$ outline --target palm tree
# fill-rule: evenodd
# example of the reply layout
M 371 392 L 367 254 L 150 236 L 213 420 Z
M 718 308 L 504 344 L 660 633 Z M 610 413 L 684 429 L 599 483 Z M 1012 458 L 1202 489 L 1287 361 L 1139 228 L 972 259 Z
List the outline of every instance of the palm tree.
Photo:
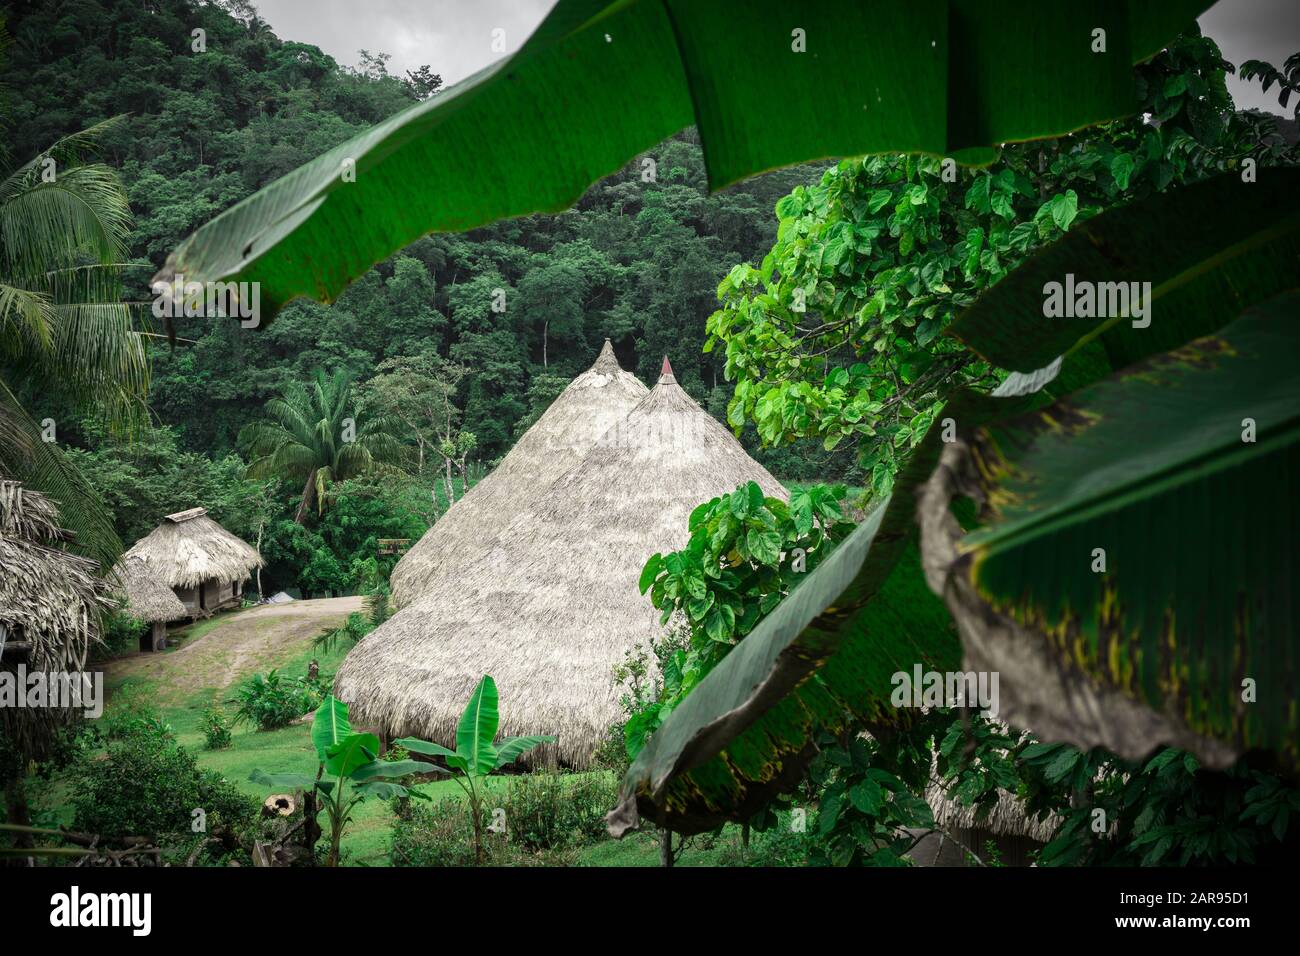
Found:
M 131 307 L 121 301 L 120 272 L 130 226 L 130 212 L 126 195 L 113 169 L 85 159 L 100 135 L 118 121 L 111 120 L 62 139 L 25 164 L 12 168 L 6 155 L 0 155 L 0 476 L 21 480 L 57 501 L 64 525 L 73 531 L 81 548 L 108 568 L 121 550 L 109 517 L 90 489 L 23 405 L 19 395 L 60 392 L 80 411 L 99 416 L 118 428 L 133 425 L 144 412 L 148 388 L 148 361 L 141 334 L 134 329 Z
M 360 475 L 377 465 L 394 465 L 400 461 L 404 450 L 394 434 L 394 422 L 387 418 L 372 418 L 359 426 L 347 411 L 352 403 L 352 378 L 341 369 L 330 376 L 319 370 L 309 387 L 296 382 L 286 387 L 281 397 L 267 402 L 266 409 L 275 421 L 252 423 L 240 431 L 239 439 L 254 457 L 247 471 L 251 478 L 279 477 L 304 483 L 295 521 L 302 524 L 314 501 L 318 514 L 324 511 L 330 484 Z

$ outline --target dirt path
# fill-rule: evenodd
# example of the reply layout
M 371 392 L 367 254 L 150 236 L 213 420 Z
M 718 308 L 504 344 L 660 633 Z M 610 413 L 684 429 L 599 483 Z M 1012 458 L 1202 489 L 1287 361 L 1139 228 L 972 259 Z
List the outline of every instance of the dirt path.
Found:
M 252 671 L 270 669 L 301 652 L 324 629 L 341 625 L 349 613 L 362 610 L 364 598 L 360 596 L 290 602 L 223 614 L 214 627 L 174 651 L 163 653 L 140 653 L 113 660 L 105 668 L 105 680 L 111 686 L 128 677 L 156 682 L 158 705 L 174 704 L 205 688 L 224 690 Z

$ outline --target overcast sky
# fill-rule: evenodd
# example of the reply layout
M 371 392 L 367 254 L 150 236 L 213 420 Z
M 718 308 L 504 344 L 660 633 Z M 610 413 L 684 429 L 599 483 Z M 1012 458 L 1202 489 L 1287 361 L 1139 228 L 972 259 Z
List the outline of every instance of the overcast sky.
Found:
M 449 86 L 503 55 L 492 50 L 493 29 L 503 29 L 507 54 L 516 50 L 552 6 L 553 0 L 261 0 L 253 1 L 279 38 L 315 44 L 342 64 L 357 66 L 359 49 L 390 54 L 389 71 L 398 76 L 427 63 Z M 1267 60 L 1280 67 L 1284 58 L 1300 49 L 1300 0 L 1220 0 L 1200 20 L 1203 31 L 1218 42 L 1226 59 L 1236 64 L 1251 58 Z M 1228 86 L 1239 108 L 1256 107 L 1280 113 L 1275 88 L 1262 95 L 1258 83 L 1246 85 L 1229 75 Z

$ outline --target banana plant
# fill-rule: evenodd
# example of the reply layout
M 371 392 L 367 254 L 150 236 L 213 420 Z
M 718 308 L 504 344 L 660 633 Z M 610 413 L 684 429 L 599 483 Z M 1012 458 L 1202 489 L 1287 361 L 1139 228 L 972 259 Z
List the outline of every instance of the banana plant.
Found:
M 466 793 L 470 804 L 476 864 L 483 862 L 482 813 L 486 778 L 541 744 L 554 742 L 554 736 L 528 736 L 510 737 L 494 743 L 499 723 L 498 693 L 492 676 L 485 675 L 474 690 L 458 723 L 455 750 L 416 738 L 401 738 L 394 743 L 410 752 L 442 757 L 456 774 L 454 778 Z
M 320 762 L 315 777 L 304 774 L 256 770 L 249 776 L 251 781 L 276 790 L 300 789 L 310 795 L 304 806 L 311 827 L 315 827 L 315 817 L 323 808 L 328 815 L 330 847 L 326 865 L 333 867 L 339 864 L 341 839 L 356 805 L 367 797 L 409 797 L 428 799 L 423 793 L 394 782 L 410 775 L 440 771 L 427 762 L 412 760 L 386 761 L 378 759 L 380 740 L 372 733 L 354 732 L 349 724 L 346 704 L 329 695 L 315 713 L 310 734 Z

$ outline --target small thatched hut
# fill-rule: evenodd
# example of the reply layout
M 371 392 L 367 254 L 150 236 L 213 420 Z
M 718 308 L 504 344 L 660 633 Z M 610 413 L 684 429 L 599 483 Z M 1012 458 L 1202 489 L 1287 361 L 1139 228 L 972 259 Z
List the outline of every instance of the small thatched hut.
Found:
M 126 610 L 130 615 L 151 625 L 150 631 L 141 637 L 141 650 L 160 651 L 166 647 L 166 623 L 188 617 L 187 610 L 174 591 L 164 583 L 142 556 L 126 556 L 115 566 L 114 576 L 120 587 L 119 594 L 126 599 Z
M 650 554 L 680 549 L 688 539 L 688 518 L 693 507 L 753 479 L 770 495 L 787 498 L 781 485 L 746 453 L 733 436 L 679 387 L 666 361 L 659 383 L 626 417 L 605 433 L 583 459 L 548 487 L 534 490 L 531 503 L 499 534 L 490 550 L 472 563 L 447 562 L 423 595 L 361 641 L 337 671 L 336 692 L 350 705 L 354 723 L 377 728 L 389 737 L 410 735 L 452 745 L 461 708 L 484 673 L 493 675 L 502 697 L 502 734 L 555 734 L 559 740 L 540 757 L 583 768 L 620 714 L 611 672 L 628 651 L 660 634 L 659 614 L 638 588 L 639 573 Z
M 22 664 L 29 673 L 39 671 L 69 675 L 82 671 L 91 642 L 99 638 L 101 613 L 111 608 L 110 585 L 100 576 L 97 563 L 70 553 L 64 548 L 72 535 L 60 527 L 57 506 L 41 493 L 24 488 L 20 482 L 0 478 L 0 669 L 15 670 Z M 0 707 L 0 732 L 15 742 L 26 759 L 41 759 L 53 730 L 71 716 L 67 709 L 51 707 Z
M 972 852 L 987 864 L 988 844 L 992 843 L 996 850 L 998 860 L 1002 865 L 1025 866 L 1031 862 L 1030 854 L 1049 842 L 1058 823 L 1056 819 L 1042 820 L 1027 814 L 1021 801 L 1008 791 L 999 790 L 997 802 L 983 819 L 977 819 L 975 809 L 958 802 L 936 784 L 927 789 L 926 799 L 933 812 L 936 826 L 953 838 L 935 834 L 920 842 L 911 854 L 920 865 L 943 866 L 967 866 L 966 851 Z
M 190 617 L 205 616 L 227 606 L 238 605 L 242 594 L 242 584 L 263 561 L 257 551 L 210 518 L 204 508 L 194 508 L 166 516 L 158 528 L 132 546 L 123 559 L 140 558 L 154 578 L 174 591 Z
M 628 413 L 649 391 L 636 376 L 621 369 L 608 338 L 593 366 L 571 382 L 490 474 L 453 505 L 397 564 L 391 575 L 392 602 L 400 609 L 421 596 L 447 561 L 462 567 L 489 549 L 495 533 L 520 509 L 520 502 L 531 500 L 581 459 L 605 432 Z

